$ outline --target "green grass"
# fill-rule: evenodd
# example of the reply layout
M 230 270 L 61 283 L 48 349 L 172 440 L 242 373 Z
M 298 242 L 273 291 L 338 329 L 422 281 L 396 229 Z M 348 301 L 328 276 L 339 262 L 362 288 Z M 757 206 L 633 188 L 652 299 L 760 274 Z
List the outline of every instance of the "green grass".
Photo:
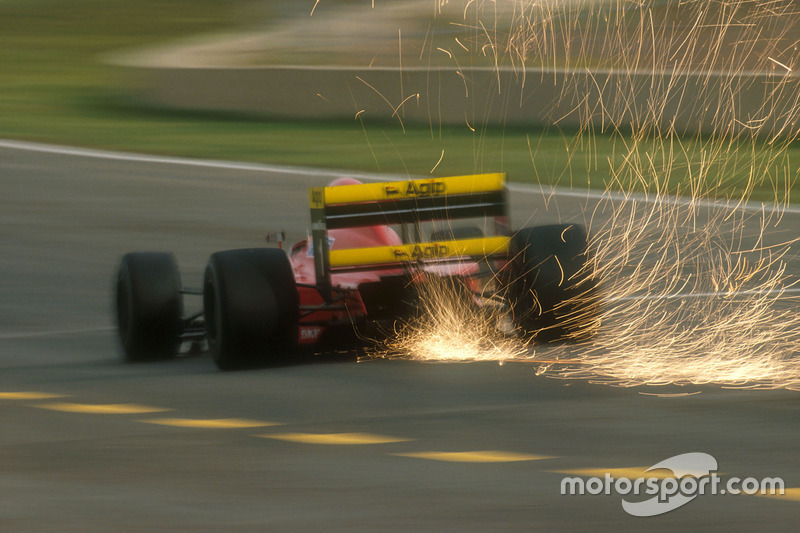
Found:
M 151 153 L 397 173 L 422 174 L 451 175 L 485 171 L 507 170 L 512 180 L 545 183 L 574 187 L 653 189 L 653 185 L 637 179 L 637 172 L 623 173 L 616 181 L 611 177 L 609 163 L 616 168 L 637 169 L 651 165 L 661 177 L 667 162 L 678 159 L 667 186 L 671 191 L 686 192 L 688 175 L 696 176 L 709 152 L 722 147 L 722 154 L 702 180 L 702 187 L 733 196 L 744 186 L 751 160 L 763 161 L 757 174 L 762 181 L 753 197 L 770 200 L 773 195 L 770 180 L 781 181 L 780 168 L 800 160 L 800 150 L 793 146 L 778 162 L 767 161 L 770 152 L 751 145 L 729 147 L 706 140 L 681 140 L 689 155 L 675 158 L 665 155 L 663 141 L 643 139 L 632 153 L 644 162 L 627 167 L 629 135 L 581 135 L 573 131 L 489 128 L 470 131 L 466 126 L 446 128 L 415 126 L 402 129 L 398 123 L 366 124 L 356 121 L 322 123 L 257 120 L 242 116 L 180 112 L 142 107 L 126 93 L 125 73 L 98 60 L 104 54 L 126 48 L 169 42 L 179 37 L 273 20 L 286 8 L 282 1 L 206 0 L 187 1 L 57 0 L 4 0 L 0 4 L 0 137 Z

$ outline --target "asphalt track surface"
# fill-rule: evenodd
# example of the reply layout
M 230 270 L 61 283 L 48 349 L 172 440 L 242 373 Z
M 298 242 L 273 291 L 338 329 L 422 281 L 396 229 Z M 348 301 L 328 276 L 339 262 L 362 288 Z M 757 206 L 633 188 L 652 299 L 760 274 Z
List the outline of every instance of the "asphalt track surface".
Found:
M 331 176 L 306 171 L 231 164 L 212 165 L 143 158 L 6 145 L 0 148 L 0 450 L 0 531 L 677 531 L 796 531 L 800 508 L 798 490 L 783 499 L 736 495 L 705 495 L 668 514 L 638 519 L 623 512 L 619 495 L 561 496 L 562 471 L 647 467 L 679 453 L 704 452 L 715 456 L 723 476 L 783 477 L 787 488 L 800 487 L 800 398 L 796 392 L 728 390 L 714 386 L 618 388 L 538 377 L 526 364 L 436 364 L 380 360 L 357 364 L 349 354 L 289 367 L 222 373 L 207 356 L 188 356 L 164 363 L 122 364 L 111 328 L 110 305 L 111 279 L 119 256 L 131 250 L 171 250 L 176 253 L 187 285 L 197 285 L 208 254 L 221 249 L 260 246 L 265 230 L 286 228 L 290 239 L 304 237 L 308 223 L 306 187 L 327 183 Z M 545 209 L 540 195 L 514 190 L 514 218 L 544 221 L 582 219 L 586 201 L 564 196 Z M 781 232 L 798 234 L 800 218 L 791 212 L 782 220 Z

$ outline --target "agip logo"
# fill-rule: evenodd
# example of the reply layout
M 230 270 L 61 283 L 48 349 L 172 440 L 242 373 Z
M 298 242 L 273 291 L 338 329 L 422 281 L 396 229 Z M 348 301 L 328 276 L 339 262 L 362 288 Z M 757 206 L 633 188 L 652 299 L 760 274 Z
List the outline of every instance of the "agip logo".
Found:
M 440 196 L 446 194 L 447 186 L 445 182 L 433 180 L 433 181 L 416 182 L 412 181 L 407 182 L 403 185 L 385 185 L 384 191 L 387 198 L 414 197 L 421 197 Z
M 450 251 L 447 245 L 438 243 L 433 243 L 429 244 L 408 246 L 403 248 L 395 248 L 393 251 L 395 258 L 401 261 L 415 261 L 419 260 L 444 258 L 448 256 Z

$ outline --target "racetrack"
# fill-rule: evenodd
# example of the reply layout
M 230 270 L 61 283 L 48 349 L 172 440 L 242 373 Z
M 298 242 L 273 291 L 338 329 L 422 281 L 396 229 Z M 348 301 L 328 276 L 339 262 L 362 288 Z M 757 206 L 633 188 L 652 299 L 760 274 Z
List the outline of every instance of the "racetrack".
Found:
M 308 226 L 307 187 L 331 180 L 320 172 L 249 165 L 197 163 L 3 143 L 0 152 L 2 262 L 0 266 L 0 405 L 4 430 L 0 438 L 0 527 L 4 531 L 521 531 L 756 530 L 795 531 L 800 502 L 797 489 L 783 500 L 739 495 L 701 496 L 686 506 L 656 518 L 636 518 L 623 513 L 619 496 L 561 496 L 561 473 L 587 469 L 646 468 L 672 455 L 702 451 L 717 458 L 722 476 L 782 477 L 790 488 L 800 487 L 798 392 L 730 390 L 713 386 L 615 388 L 536 376 L 531 365 L 510 363 L 435 364 L 380 360 L 357 364 L 349 354 L 297 366 L 230 373 L 220 373 L 206 356 L 191 356 L 164 363 L 121 364 L 109 318 L 111 278 L 119 256 L 128 251 L 148 249 L 175 251 L 187 285 L 197 285 L 208 255 L 220 249 L 259 246 L 266 230 L 286 229 L 289 241 L 304 237 Z M 541 192 L 516 187 L 512 196 L 515 221 L 582 221 L 592 199 L 558 195 L 546 205 Z M 800 214 L 790 210 L 768 238 L 793 239 L 800 229 Z M 791 276 L 800 276 L 800 264 L 793 256 L 787 265 Z

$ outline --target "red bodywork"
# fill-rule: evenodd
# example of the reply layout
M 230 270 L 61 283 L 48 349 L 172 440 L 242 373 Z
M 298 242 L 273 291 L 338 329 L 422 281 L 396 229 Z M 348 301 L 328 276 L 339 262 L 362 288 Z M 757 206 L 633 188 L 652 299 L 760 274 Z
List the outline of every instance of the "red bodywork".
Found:
M 301 346 L 314 344 L 321 336 L 325 328 L 324 322 L 332 323 L 347 320 L 352 321 L 366 316 L 366 310 L 358 290 L 359 285 L 366 282 L 379 282 L 382 276 L 403 274 L 403 268 L 387 270 L 369 270 L 336 274 L 332 274 L 332 284 L 338 294 L 344 297 L 343 305 L 346 309 L 333 311 L 325 310 L 316 311 L 304 317 L 301 311 L 298 342 Z M 309 252 L 312 248 L 310 238 L 293 245 L 290 255 L 290 260 L 298 287 L 299 299 L 301 307 L 322 306 L 325 302 L 319 291 L 312 287 L 316 282 L 313 257 Z M 401 244 L 400 238 L 390 227 L 378 226 L 374 227 L 331 230 L 329 234 L 333 242 L 332 247 L 357 248 L 392 245 Z
M 301 311 L 299 324 L 298 343 L 301 347 L 315 344 L 323 335 L 326 329 L 332 324 L 353 323 L 369 317 L 359 289 L 360 284 L 371 282 L 381 282 L 383 277 L 408 274 L 408 267 L 366 269 L 355 272 L 331 273 L 331 283 L 336 296 L 341 298 L 336 305 L 336 310 L 323 309 L 310 312 L 303 309 L 318 306 L 322 307 L 326 302 L 315 286 L 316 279 L 311 237 L 293 244 L 289 256 L 298 290 Z M 403 240 L 391 226 L 373 226 L 328 230 L 330 249 L 351 249 L 401 245 Z M 453 276 L 469 277 L 480 269 L 474 260 L 460 262 L 436 265 L 414 266 L 422 275 Z M 350 178 L 341 178 L 332 182 L 330 186 L 360 184 L 358 180 Z

